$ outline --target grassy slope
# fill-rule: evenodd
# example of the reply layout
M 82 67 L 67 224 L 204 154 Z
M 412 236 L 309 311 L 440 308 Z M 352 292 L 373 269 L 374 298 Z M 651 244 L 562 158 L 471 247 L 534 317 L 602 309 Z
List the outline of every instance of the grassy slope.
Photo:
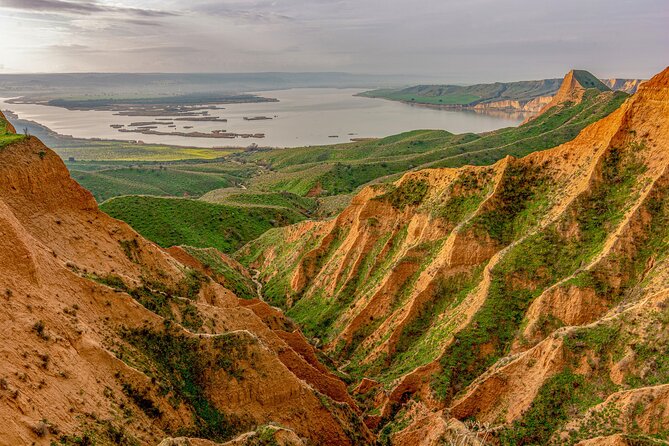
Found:
M 126 196 L 111 199 L 100 206 L 103 211 L 114 217 L 125 221 L 145 237 L 164 247 L 179 245 L 188 245 L 201 248 L 214 247 L 225 253 L 233 252 L 246 242 L 256 238 L 272 227 L 296 223 L 304 218 L 301 214 L 286 209 L 274 208 L 234 207 L 203 202 L 194 200 L 135 196 Z
M 16 134 L 10 132 L 7 126 L 7 121 L 0 116 L 0 148 L 17 141 L 25 138 L 25 136 Z
M 306 215 L 310 215 L 318 209 L 318 203 L 316 199 L 312 198 L 304 197 L 288 192 L 261 192 L 251 191 L 235 188 L 228 188 L 215 191 L 202 197 L 204 201 L 235 206 L 243 206 L 281 208 L 290 209 Z
M 232 180 L 224 175 L 184 171 L 175 169 L 135 168 L 123 168 L 93 172 L 72 171 L 73 178 L 92 192 L 99 202 L 119 195 L 140 194 L 167 196 L 199 196 L 211 190 L 232 185 Z

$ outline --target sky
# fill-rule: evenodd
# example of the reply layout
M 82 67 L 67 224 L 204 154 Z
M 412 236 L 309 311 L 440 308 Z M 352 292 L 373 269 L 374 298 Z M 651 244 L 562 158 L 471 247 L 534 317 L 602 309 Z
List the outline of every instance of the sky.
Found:
M 504 81 L 560 77 L 571 68 L 587 69 L 600 77 L 646 78 L 669 65 L 669 0 L 185 0 L 0 0 L 0 73 L 51 72 L 195 72 L 332 71 L 358 73 L 428 76 L 450 82 Z

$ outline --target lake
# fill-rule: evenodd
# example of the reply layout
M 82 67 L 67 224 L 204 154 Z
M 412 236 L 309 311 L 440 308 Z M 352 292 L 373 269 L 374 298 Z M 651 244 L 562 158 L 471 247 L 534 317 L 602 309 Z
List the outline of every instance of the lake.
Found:
M 22 119 L 32 120 L 44 125 L 59 133 L 80 138 L 99 138 L 140 140 L 147 143 L 158 143 L 202 147 L 232 147 L 247 146 L 254 142 L 260 146 L 285 147 L 331 144 L 348 141 L 352 138 L 381 137 L 417 129 L 443 129 L 454 133 L 473 132 L 478 133 L 520 124 L 527 116 L 516 113 L 485 113 L 436 109 L 385 100 L 354 96 L 363 90 L 355 89 L 313 88 L 254 92 L 260 96 L 276 98 L 278 102 L 221 105 L 224 109 L 210 110 L 208 115 L 226 118 L 229 122 L 195 122 L 175 121 L 177 128 L 171 129 L 161 126 L 157 130 L 182 132 L 223 130 L 236 133 L 264 133 L 266 138 L 230 139 L 197 138 L 169 135 L 151 135 L 136 133 L 122 133 L 110 127 L 111 124 L 125 124 L 140 121 L 153 121 L 154 117 L 119 116 L 110 111 L 82 111 L 35 104 L 8 104 L 0 99 L 0 109 L 13 111 Z M 266 116 L 273 119 L 246 121 L 243 117 Z M 193 126 L 189 130 L 183 126 Z

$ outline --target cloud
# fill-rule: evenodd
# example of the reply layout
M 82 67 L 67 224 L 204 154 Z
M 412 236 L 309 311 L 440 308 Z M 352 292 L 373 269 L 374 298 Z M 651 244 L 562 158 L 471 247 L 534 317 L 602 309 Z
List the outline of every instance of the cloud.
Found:
M 22 10 L 33 13 L 37 12 L 52 13 L 86 14 L 99 13 L 119 13 L 143 17 L 161 17 L 178 15 L 174 12 L 149 9 L 103 5 L 95 1 L 76 1 L 54 0 L 0 0 L 0 7 Z
M 230 2 L 226 3 L 220 2 L 210 2 L 195 5 L 192 9 L 193 13 L 203 14 L 242 20 L 259 23 L 284 22 L 294 21 L 294 17 L 287 14 L 275 11 L 275 2 L 271 2 L 259 1 L 261 2 L 250 3 Z
M 669 51 L 668 0 L 636 0 L 632 8 L 629 0 L 568 0 L 538 2 L 531 0 L 317 0 L 0 0 L 0 25 L 3 41 L 3 64 L 16 70 L 113 71 L 226 71 L 347 71 L 361 73 L 413 74 L 436 76 L 447 82 L 471 82 L 556 77 L 577 65 L 604 76 L 644 77 L 657 70 L 661 57 Z

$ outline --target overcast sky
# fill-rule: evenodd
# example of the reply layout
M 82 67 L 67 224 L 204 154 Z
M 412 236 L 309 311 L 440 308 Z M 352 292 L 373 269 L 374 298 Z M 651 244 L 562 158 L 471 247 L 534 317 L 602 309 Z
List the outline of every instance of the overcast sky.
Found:
M 669 0 L 185 0 L 0 0 L 0 73 L 21 72 L 237 72 L 268 71 L 337 71 L 358 73 L 428 75 L 452 82 L 470 82 L 558 77 L 572 67 L 586 69 L 601 77 L 648 77 L 669 64 Z

